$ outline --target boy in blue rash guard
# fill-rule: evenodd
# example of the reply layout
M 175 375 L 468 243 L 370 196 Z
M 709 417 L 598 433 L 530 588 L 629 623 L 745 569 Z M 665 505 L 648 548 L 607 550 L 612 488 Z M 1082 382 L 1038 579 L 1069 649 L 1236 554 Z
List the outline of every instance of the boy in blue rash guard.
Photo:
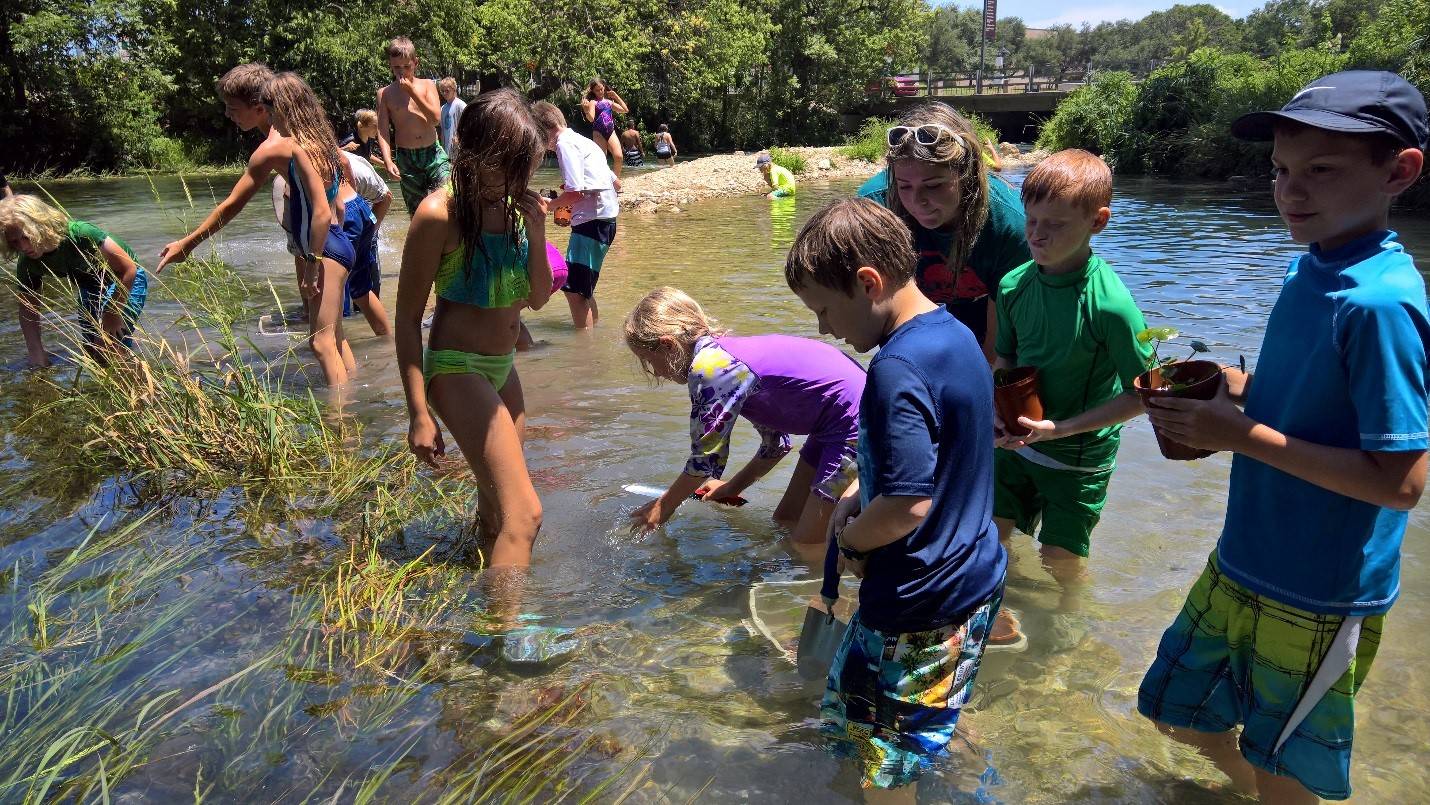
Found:
M 1399 552 L 1409 513 L 1424 490 L 1427 460 L 1427 345 L 1430 341 L 1424 282 L 1388 224 L 1390 203 L 1421 174 L 1428 137 L 1425 100 L 1413 86 L 1394 73 L 1349 70 L 1313 81 L 1279 111 L 1247 114 L 1233 123 L 1232 134 L 1247 140 L 1274 140 L 1275 201 L 1294 241 L 1309 244 L 1309 252 L 1292 262 L 1269 320 L 1254 377 L 1228 368 L 1226 388 L 1211 402 L 1155 399 L 1147 407 L 1152 421 L 1167 435 L 1188 446 L 1234 452 L 1224 528 L 1216 549 L 1161 643 L 1139 691 L 1138 710 L 1175 738 L 1196 747 L 1231 778 L 1236 787 L 1269 802 L 1291 803 L 1348 798 L 1355 697 L 1374 659 L 1388 610 L 1399 593 Z
M 847 566 L 863 578 L 858 608 L 833 661 L 821 710 L 822 724 L 841 750 L 851 749 L 862 760 L 864 788 L 910 787 L 926 767 L 946 754 L 962 707 L 967 702 L 1002 597 L 1007 558 L 992 520 L 993 428 L 991 376 L 975 335 L 944 308 L 930 301 L 914 282 L 915 260 L 910 231 L 894 214 L 869 200 L 838 201 L 813 215 L 791 248 L 785 271 L 790 288 L 817 317 L 820 332 L 842 338 L 860 353 L 880 348 L 870 363 L 859 415 L 858 480 L 835 507 L 830 530 Z

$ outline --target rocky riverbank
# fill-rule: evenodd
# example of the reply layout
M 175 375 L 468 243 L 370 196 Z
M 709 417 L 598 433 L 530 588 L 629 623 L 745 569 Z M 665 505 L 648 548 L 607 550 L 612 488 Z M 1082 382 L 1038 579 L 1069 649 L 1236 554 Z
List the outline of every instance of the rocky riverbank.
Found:
M 768 188 L 754 165 L 755 153 L 737 152 L 731 154 L 710 156 L 676 163 L 676 167 L 626 172 L 621 194 L 622 213 L 678 212 L 703 199 L 755 195 L 767 192 Z M 864 179 L 883 169 L 883 162 L 871 163 L 843 156 L 838 147 L 801 147 L 788 149 L 804 157 L 807 167 L 796 179 L 801 184 L 847 178 Z M 999 149 L 1003 169 L 1033 165 L 1048 154 L 1039 150 L 1022 155 L 1016 146 L 1005 142 Z

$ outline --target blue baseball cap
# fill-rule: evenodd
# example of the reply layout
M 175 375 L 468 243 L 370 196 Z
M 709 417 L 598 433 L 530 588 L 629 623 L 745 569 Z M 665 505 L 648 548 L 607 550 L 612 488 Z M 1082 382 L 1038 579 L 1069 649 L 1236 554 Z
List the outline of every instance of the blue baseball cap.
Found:
M 1279 121 L 1290 121 L 1329 131 L 1352 134 L 1382 133 L 1391 135 L 1404 146 L 1426 150 L 1430 137 L 1425 98 L 1419 90 L 1398 74 L 1386 71 L 1353 70 L 1331 74 L 1315 80 L 1304 87 L 1278 111 L 1258 111 L 1241 116 L 1232 123 L 1231 133 L 1242 140 L 1263 141 L 1274 139 L 1274 125 Z

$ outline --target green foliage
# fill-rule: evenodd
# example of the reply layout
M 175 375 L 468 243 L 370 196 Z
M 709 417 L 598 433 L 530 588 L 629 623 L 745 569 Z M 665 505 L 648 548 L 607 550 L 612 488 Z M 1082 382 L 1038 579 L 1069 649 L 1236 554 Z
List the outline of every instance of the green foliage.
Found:
M 1139 89 L 1128 72 L 1100 73 L 1091 84 L 1075 91 L 1059 105 L 1053 117 L 1043 126 L 1036 147 L 1053 152 L 1069 148 L 1083 148 L 1102 155 L 1113 156 L 1124 146 Z
M 806 167 L 806 160 L 804 156 L 793 150 L 782 148 L 771 148 L 770 153 L 773 163 L 785 168 L 795 175 L 803 173 Z
M 872 117 L 865 121 L 859 132 L 842 147 L 841 154 L 849 158 L 875 163 L 883 160 L 887 149 L 887 131 L 890 126 L 895 125 L 895 120 Z
M 1049 150 L 1080 146 L 1101 153 L 1118 171 L 1219 178 L 1235 175 L 1261 175 L 1267 171 L 1268 151 L 1266 144 L 1242 142 L 1230 136 L 1230 122 L 1247 111 L 1280 107 L 1302 86 L 1316 77 L 1344 68 L 1345 57 L 1322 48 L 1285 51 L 1267 59 L 1206 48 L 1156 70 L 1142 84 L 1134 84 L 1127 74 L 1105 75 L 1067 98 L 1044 128 L 1038 145 Z

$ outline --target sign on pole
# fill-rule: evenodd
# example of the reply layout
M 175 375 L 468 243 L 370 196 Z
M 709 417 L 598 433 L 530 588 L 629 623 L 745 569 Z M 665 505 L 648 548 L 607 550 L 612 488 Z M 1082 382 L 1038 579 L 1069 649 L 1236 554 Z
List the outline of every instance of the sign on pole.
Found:
M 983 19 L 983 39 L 990 42 L 995 40 L 996 28 L 997 0 L 984 0 Z

